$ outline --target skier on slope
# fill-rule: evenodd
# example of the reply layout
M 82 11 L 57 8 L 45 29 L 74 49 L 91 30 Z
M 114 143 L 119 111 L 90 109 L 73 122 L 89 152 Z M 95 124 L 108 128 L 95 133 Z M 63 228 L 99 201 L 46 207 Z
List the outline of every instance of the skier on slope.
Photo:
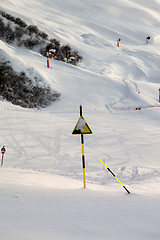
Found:
M 151 38 L 150 37 L 149 35 L 146 39 L 146 44 L 148 44 Z
M 1 153 L 3 154 L 7 151 L 6 150 L 4 145 L 1 149 Z
M 3 165 L 3 161 L 4 155 L 6 151 L 5 147 L 4 145 L 1 149 L 2 156 L 1 165 L 2 166 Z

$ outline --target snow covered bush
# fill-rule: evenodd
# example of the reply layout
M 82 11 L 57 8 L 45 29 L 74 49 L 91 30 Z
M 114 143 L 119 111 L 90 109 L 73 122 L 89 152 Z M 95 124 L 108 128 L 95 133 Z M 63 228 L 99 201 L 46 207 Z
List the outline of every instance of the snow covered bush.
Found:
M 55 49 L 56 51 L 54 57 L 54 59 L 61 61 L 62 61 L 76 65 L 80 62 L 82 61 L 82 57 L 79 55 L 78 51 L 72 50 L 70 46 L 68 44 L 66 45 L 61 46 L 59 41 L 56 39 L 49 39 L 49 36 L 44 32 L 40 30 L 39 29 L 36 25 L 28 25 L 21 19 L 17 17 L 11 16 L 11 15 L 4 12 L 5 11 L 0 11 L 0 15 L 3 17 L 0 17 L 0 39 L 4 40 L 5 41 L 9 44 L 15 43 L 16 45 L 20 47 L 24 47 L 31 50 L 31 49 L 35 49 L 44 56 L 46 57 L 47 53 L 50 49 Z M 70 61 L 71 56 L 74 60 L 75 61 Z
M 0 35 L 2 39 L 5 35 L 5 25 L 2 18 L 0 16 Z
M 15 39 L 16 37 L 19 42 L 24 33 L 21 27 L 17 26 L 15 28 L 14 34 L 15 32 Z
M 15 39 L 15 34 L 10 25 L 10 23 L 8 23 L 5 27 L 6 41 L 8 44 L 12 44 Z
M 8 20 L 13 22 L 21 27 L 26 27 L 27 25 L 23 20 L 17 17 L 16 18 L 13 16 L 7 13 L 5 13 L 5 12 L 0 10 L 0 15 Z
M 13 69 L 10 62 L 5 60 L 2 56 L 0 59 L 0 94 L 4 100 L 5 99 L 11 102 L 16 105 L 19 105 L 26 108 L 40 108 L 48 106 L 50 103 L 58 99 L 59 99 L 60 95 L 59 93 L 55 92 L 48 86 L 40 86 L 40 80 L 36 78 L 35 78 L 33 83 L 33 80 L 29 79 L 25 72 L 18 73 L 15 71 Z

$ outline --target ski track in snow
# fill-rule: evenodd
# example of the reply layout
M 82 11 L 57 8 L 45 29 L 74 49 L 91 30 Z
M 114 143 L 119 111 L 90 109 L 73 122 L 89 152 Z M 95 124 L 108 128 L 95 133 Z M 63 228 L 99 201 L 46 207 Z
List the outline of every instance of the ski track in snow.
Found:
M 7 117 L 0 120 L 3 131 L 3 137 L 1 141 L 6 143 L 8 149 L 5 158 L 7 158 L 5 164 L 6 166 L 21 167 L 38 170 L 65 175 L 78 179 L 81 179 L 81 168 L 80 145 L 79 139 L 74 143 L 74 138 L 71 134 L 71 126 L 70 129 L 70 133 L 64 128 L 59 129 L 58 126 L 63 126 L 63 118 L 64 114 L 60 112 L 58 119 L 59 119 L 57 124 L 52 117 L 52 113 L 47 113 L 48 117 L 45 123 L 44 119 L 45 113 L 37 112 L 24 113 L 27 115 L 22 117 L 22 113 L 14 113 L 13 111 L 9 111 L 9 116 L 5 113 Z M 87 160 L 87 167 L 88 169 L 87 174 L 88 182 L 93 182 L 101 184 L 101 182 L 106 183 L 112 182 L 112 178 L 106 174 L 101 177 L 101 172 L 102 166 L 98 171 L 98 154 L 94 155 L 97 151 L 105 156 L 108 162 L 114 162 L 117 158 L 116 154 L 121 158 L 121 154 L 124 155 L 123 160 L 118 160 L 118 164 L 120 167 L 113 165 L 115 172 L 118 172 L 119 177 L 125 179 L 127 183 L 131 184 L 140 181 L 147 181 L 152 178 L 159 177 L 160 175 L 160 169 L 147 167 L 139 165 L 131 167 L 129 165 L 132 159 L 143 160 L 142 153 L 138 154 L 139 148 L 137 153 L 132 151 L 129 153 L 128 148 L 125 146 L 127 141 L 132 142 L 124 133 L 124 128 L 116 131 L 112 133 L 113 130 L 106 126 L 107 128 L 107 139 L 104 133 L 103 138 L 100 132 L 98 130 L 100 137 L 97 133 L 96 148 L 90 143 L 88 147 L 89 159 L 89 164 Z M 103 150 L 110 142 L 115 142 L 117 150 L 111 154 Z M 76 150 L 75 154 L 70 155 L 69 152 L 71 147 L 73 148 L 72 143 Z M 156 142 L 156 138 L 151 138 L 152 132 L 150 132 L 150 139 L 146 143 L 152 141 Z M 132 137 L 136 137 L 133 130 Z M 94 166 L 97 168 L 97 172 L 95 171 Z M 37 119 L 42 118 L 42 122 Z M 129 125 L 125 131 L 129 130 Z M 119 149 L 122 154 L 118 153 Z M 65 117 L 69 114 L 65 113 Z M 123 172 L 119 170 L 123 168 Z M 69 125 L 65 123 L 64 126 Z M 89 140 L 87 136 L 87 143 Z M 52 129 L 54 124 L 55 128 Z M 108 115 L 106 112 L 106 118 Z M 58 114 L 54 114 L 54 117 Z M 23 123 L 25 118 L 25 124 Z M 39 126 L 41 127 L 39 132 Z M 79 170 L 77 168 L 79 164 Z M 103 140 L 103 145 L 101 145 Z

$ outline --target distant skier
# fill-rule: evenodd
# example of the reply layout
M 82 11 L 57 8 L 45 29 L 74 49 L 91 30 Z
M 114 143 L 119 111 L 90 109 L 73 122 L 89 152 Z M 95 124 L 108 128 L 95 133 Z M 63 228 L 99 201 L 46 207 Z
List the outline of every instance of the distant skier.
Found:
M 149 35 L 146 39 L 146 44 L 148 44 L 151 38 L 150 37 Z
M 3 165 L 3 161 L 4 155 L 6 151 L 5 147 L 4 145 L 1 149 L 2 156 L 1 165 L 2 166 Z

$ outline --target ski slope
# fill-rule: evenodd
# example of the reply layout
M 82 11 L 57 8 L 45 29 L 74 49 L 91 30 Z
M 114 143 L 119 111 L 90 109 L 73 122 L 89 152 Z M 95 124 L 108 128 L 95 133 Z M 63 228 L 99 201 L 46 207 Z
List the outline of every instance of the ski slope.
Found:
M 159 13 L 160 1 L 125 0 L 117 1 L 104 0 L 96 1 L 62 0 L 57 2 L 56 0 L 32 0 L 28 1 L 2 0 L 0 7 L 5 11 L 15 16 L 19 16 L 29 24 L 33 24 L 53 38 L 60 40 L 62 44 L 69 44 L 82 55 L 83 61 L 77 67 L 50 59 L 50 68 L 46 68 L 46 59 L 37 52 L 11 46 L 0 40 L 0 53 L 9 60 L 17 71 L 26 70 L 31 77 L 36 76 L 61 94 L 61 99 L 45 109 L 25 109 L 2 100 L 0 102 L 1 115 L 0 120 L 0 144 L 6 146 L 6 152 L 4 158 L 4 165 L 0 169 L 0 203 L 1 207 L 0 228 L 0 233 L 3 240 L 19 239 L 24 240 L 46 239 L 71 240 L 110 239 L 131 240 L 135 239 L 148 240 L 159 240 L 160 202 L 160 155 L 159 148 L 160 130 L 159 126 L 160 118 L 159 90 L 160 86 L 160 36 L 159 31 L 160 17 Z M 80 135 L 73 136 L 72 132 L 79 117 L 79 105 L 83 106 L 83 116 L 94 134 L 84 136 L 84 146 L 86 165 L 86 180 L 87 188 L 83 189 L 83 184 Z M 102 165 L 98 158 L 102 159 L 132 194 L 127 194 L 122 187 Z M 146 45 L 146 39 L 148 35 L 152 37 L 150 43 Z M 120 47 L 116 46 L 118 38 L 121 38 Z M 134 110 L 140 106 L 141 110 Z

